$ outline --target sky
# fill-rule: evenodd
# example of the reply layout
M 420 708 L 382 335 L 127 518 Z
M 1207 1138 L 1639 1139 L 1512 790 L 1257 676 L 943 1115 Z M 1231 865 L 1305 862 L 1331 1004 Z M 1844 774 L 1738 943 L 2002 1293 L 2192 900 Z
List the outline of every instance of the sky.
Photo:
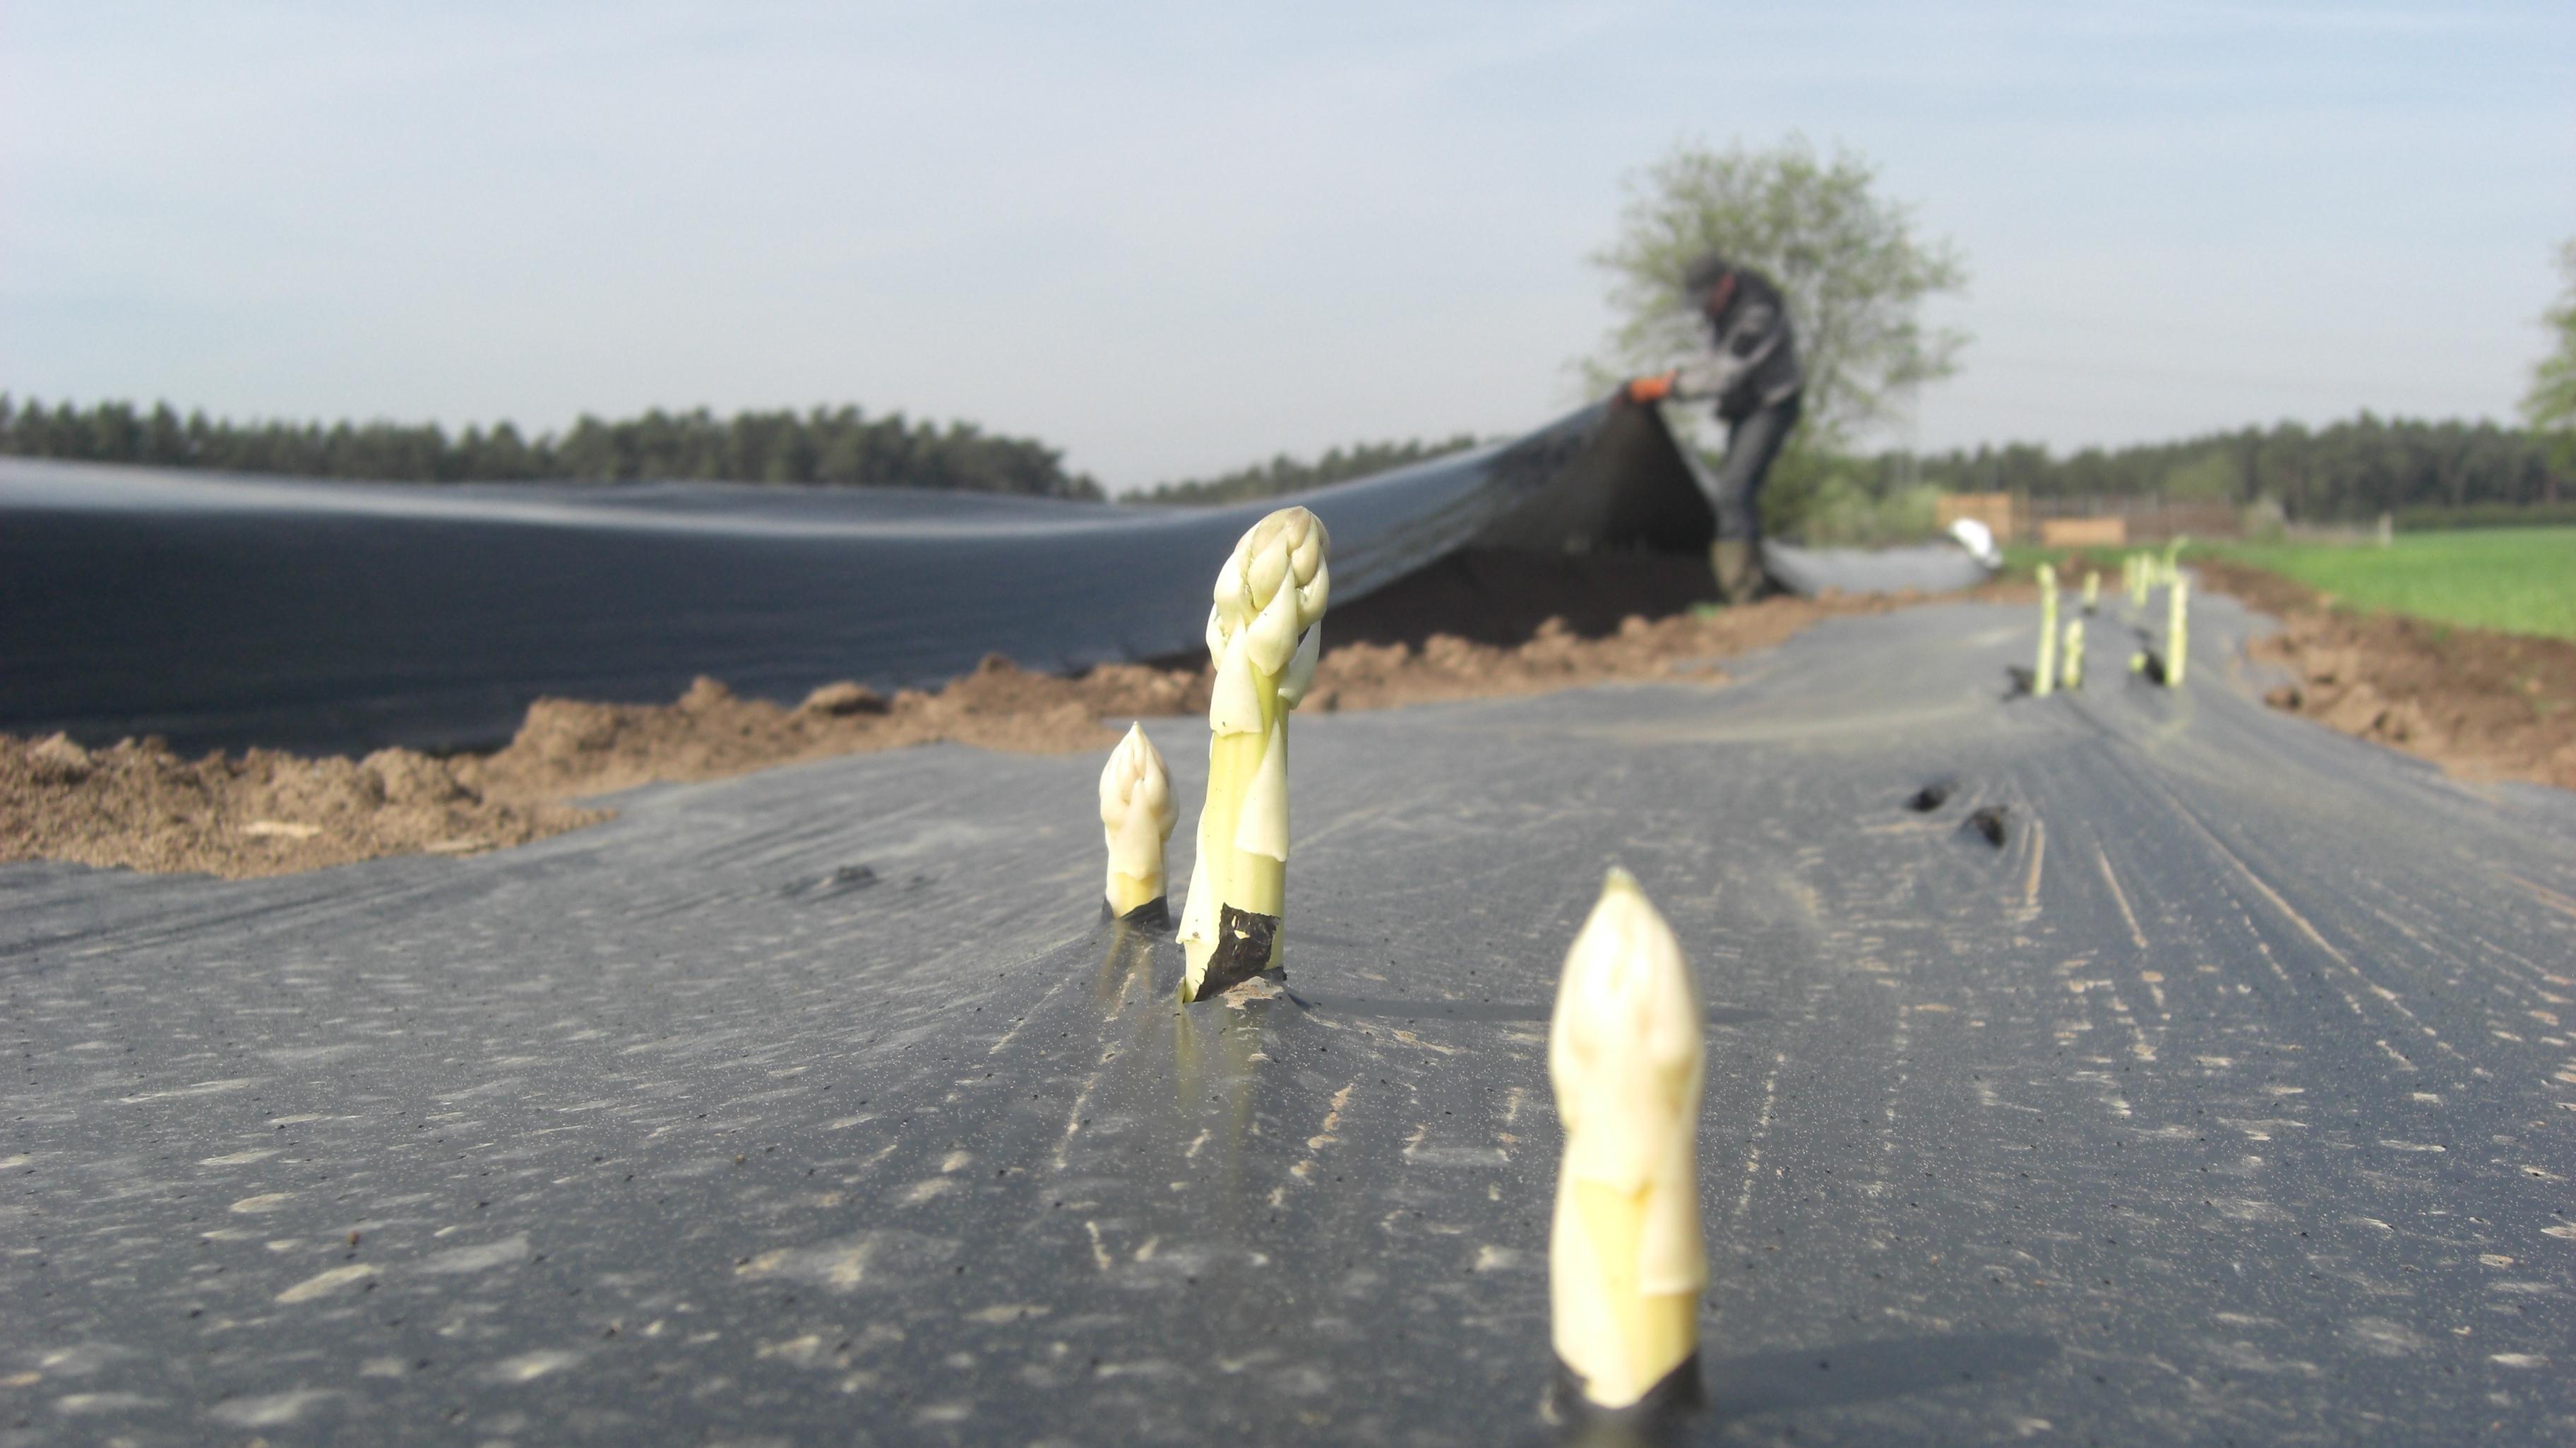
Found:
M 223 415 L 567 424 L 579 414 L 851 403 L 1042 438 L 1115 491 L 1359 440 L 1523 433 L 1582 400 L 1575 366 L 1612 324 L 1598 267 L 1633 174 L 1680 144 L 1772 144 L 1793 133 L 1869 158 L 1882 192 L 1966 253 L 1971 285 L 1930 313 L 1973 334 L 1959 376 L 1927 388 L 1874 443 L 1935 449 L 2025 439 L 2067 450 L 2277 421 L 2380 415 L 2509 418 L 2540 353 L 2557 244 L 2576 233 L 2576 4 L 1979 4 L 765 4 L 0 3 L 0 388 L 21 398 L 162 400 Z

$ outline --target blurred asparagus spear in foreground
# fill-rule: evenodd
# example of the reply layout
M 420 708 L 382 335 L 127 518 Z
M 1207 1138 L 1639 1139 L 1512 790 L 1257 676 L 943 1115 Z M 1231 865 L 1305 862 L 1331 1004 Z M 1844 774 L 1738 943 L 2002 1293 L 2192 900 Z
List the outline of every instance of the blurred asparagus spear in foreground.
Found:
M 1166 887 L 1164 863 L 1165 844 L 1178 821 L 1164 759 L 1136 723 L 1114 748 L 1099 780 L 1100 805 L 1108 852 L 1105 899 L 1111 918 L 1121 918 L 1165 904 Z
M 1625 870 L 1613 869 L 1567 957 L 1549 1028 L 1549 1070 L 1565 1135 L 1550 1249 L 1553 1339 L 1557 1356 L 1592 1404 L 1609 1410 L 1631 1406 L 1696 1357 L 1698 1304 L 1708 1276 L 1697 1207 L 1696 1140 L 1703 1077 L 1702 1014 L 1688 969 L 1671 929 Z
M 2037 581 L 2040 592 L 2041 623 L 2031 692 L 2037 696 L 2046 696 L 2053 692 L 2056 682 L 2056 652 L 2058 640 L 2058 594 L 2056 574 L 2053 564 L 2041 563 L 2036 568 Z
M 2189 586 L 2188 579 L 2177 574 L 2170 581 L 2168 592 L 2168 612 L 2166 648 L 2166 684 L 2177 688 L 2182 685 L 2187 667 L 2187 621 Z
M 1212 737 L 1207 797 L 1198 828 L 1196 863 L 1178 935 L 1188 959 L 1181 997 L 1197 1000 L 1280 965 L 1285 864 L 1288 856 L 1287 717 L 1311 683 L 1320 645 L 1319 624 L 1329 597 L 1328 536 L 1320 519 L 1303 507 L 1274 511 L 1243 535 L 1218 576 L 1205 639 L 1217 669 L 1209 716 Z

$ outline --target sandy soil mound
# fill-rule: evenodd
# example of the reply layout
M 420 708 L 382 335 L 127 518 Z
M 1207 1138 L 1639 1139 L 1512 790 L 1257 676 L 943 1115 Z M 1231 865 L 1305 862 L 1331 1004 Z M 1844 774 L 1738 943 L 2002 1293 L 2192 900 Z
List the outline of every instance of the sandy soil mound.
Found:
M 382 750 L 361 760 L 300 758 L 267 750 L 183 761 L 155 739 L 91 751 L 59 734 L 37 742 L 0 735 L 0 860 L 59 859 L 156 871 L 202 871 L 237 877 L 287 872 L 388 854 L 424 851 L 462 854 L 526 842 L 604 819 L 608 815 L 547 800 L 489 798 L 467 786 L 450 763 L 406 750 Z
M 570 801 L 652 782 L 709 779 L 802 760 L 945 740 L 1022 753 L 1107 749 L 1117 735 L 1103 720 L 1204 711 L 1213 681 L 1208 668 L 1113 664 L 1070 679 L 1027 672 L 996 656 L 937 692 L 902 691 L 889 700 L 855 683 L 828 684 L 794 707 L 739 696 L 703 677 L 670 706 L 538 700 L 509 745 L 491 754 L 437 758 L 398 748 L 365 757 L 305 759 L 265 750 L 185 761 L 152 739 L 88 751 L 62 735 L 36 742 L 0 735 L 0 862 L 39 859 L 242 878 L 299 871 L 410 851 L 467 854 L 543 838 L 609 817 Z M 1320 712 L 1542 691 L 1619 678 L 1719 677 L 1716 660 L 1773 645 L 1826 616 L 1884 611 L 1908 600 L 1774 598 L 1749 607 L 1624 620 L 1607 637 L 1585 638 L 1561 619 L 1547 619 L 1527 641 L 1507 647 L 1437 633 L 1423 642 L 1352 643 L 1325 653 L 1306 707 Z
M 2254 643 L 2255 659 L 2287 666 L 2298 679 L 2266 694 L 2273 706 L 2431 760 L 2464 777 L 2517 779 L 2576 789 L 2576 644 L 2334 608 L 2331 599 L 2294 580 L 2222 560 L 2194 564 L 2210 584 L 2283 621 L 2282 632 Z

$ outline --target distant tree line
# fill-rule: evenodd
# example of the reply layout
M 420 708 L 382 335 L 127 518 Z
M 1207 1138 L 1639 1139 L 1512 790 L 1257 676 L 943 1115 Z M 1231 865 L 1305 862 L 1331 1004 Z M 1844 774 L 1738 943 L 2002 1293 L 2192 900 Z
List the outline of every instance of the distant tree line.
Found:
M 381 481 L 613 480 L 663 478 L 849 486 L 895 486 L 1096 500 L 1104 494 L 1092 477 L 1066 472 L 1059 451 L 1032 440 L 987 434 L 974 425 L 864 416 L 857 407 L 715 415 L 704 408 L 611 422 L 585 415 L 564 433 L 528 437 L 507 422 L 450 435 L 437 424 L 234 422 L 117 402 L 48 405 L 0 394 L 0 453 L 115 463 Z M 2554 433 L 2476 422 L 2385 419 L 2367 413 L 2314 430 L 2296 422 L 2060 456 L 2041 444 L 2019 443 L 1928 455 L 1820 453 L 1783 462 L 1764 498 L 1772 528 L 1866 538 L 1926 511 L 1926 490 L 2021 492 L 2033 497 L 2138 496 L 2245 503 L 2270 498 L 2294 521 L 2364 521 L 2384 511 L 2499 517 L 2576 502 L 2576 457 Z M 1444 440 L 1389 441 L 1336 447 L 1310 462 L 1285 455 L 1212 478 L 1165 483 L 1135 499 L 1146 503 L 1213 504 L 1276 496 L 1448 455 L 1478 444 L 1462 433 Z
M 1440 441 L 1411 440 L 1356 444 L 1332 449 L 1310 463 L 1281 453 L 1265 463 L 1255 464 L 1210 478 L 1166 483 L 1134 496 L 1131 501 L 1159 504 L 1207 505 L 1271 497 L 1381 472 L 1462 451 L 1479 445 L 1473 434 L 1459 434 Z
M 841 486 L 891 486 L 1095 500 L 1105 495 L 1090 476 L 1066 472 L 1060 451 L 1032 440 L 985 433 L 973 423 L 912 421 L 899 412 L 870 419 L 854 406 L 716 416 L 705 408 L 609 422 L 585 414 L 566 433 L 525 436 L 508 421 L 451 435 L 438 425 L 211 420 L 200 410 L 182 417 L 165 402 L 147 411 L 125 402 L 47 405 L 0 393 L 0 452 L 35 457 L 330 478 L 412 482 L 679 479 Z
M 2082 450 L 2063 458 L 2034 443 L 1927 455 L 1883 454 L 1863 465 L 1881 493 L 1918 481 L 1950 491 L 2007 491 L 2042 497 L 2110 495 L 2247 503 L 2270 498 L 2292 519 L 2312 521 L 2363 520 L 2385 511 L 2557 504 L 2563 493 L 2576 494 L 2576 472 L 2542 434 L 2487 422 L 2385 420 L 2367 412 L 2315 430 L 2294 422 L 2215 433 L 2175 442 Z

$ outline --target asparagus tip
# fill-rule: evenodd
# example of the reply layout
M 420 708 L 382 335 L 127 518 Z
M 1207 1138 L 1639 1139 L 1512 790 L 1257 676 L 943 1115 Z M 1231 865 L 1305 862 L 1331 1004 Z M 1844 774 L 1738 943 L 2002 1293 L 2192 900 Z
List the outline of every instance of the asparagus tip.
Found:
M 1691 1361 L 1697 1346 L 1697 1306 L 1707 1278 L 1697 1200 L 1696 1131 L 1703 1069 L 1702 1016 L 1686 962 L 1671 928 L 1630 873 L 1613 867 L 1567 958 L 1550 1029 L 1549 1068 L 1565 1133 L 1551 1242 L 1552 1335 L 1559 1360 L 1594 1406 L 1615 1410 L 1633 1406 Z

